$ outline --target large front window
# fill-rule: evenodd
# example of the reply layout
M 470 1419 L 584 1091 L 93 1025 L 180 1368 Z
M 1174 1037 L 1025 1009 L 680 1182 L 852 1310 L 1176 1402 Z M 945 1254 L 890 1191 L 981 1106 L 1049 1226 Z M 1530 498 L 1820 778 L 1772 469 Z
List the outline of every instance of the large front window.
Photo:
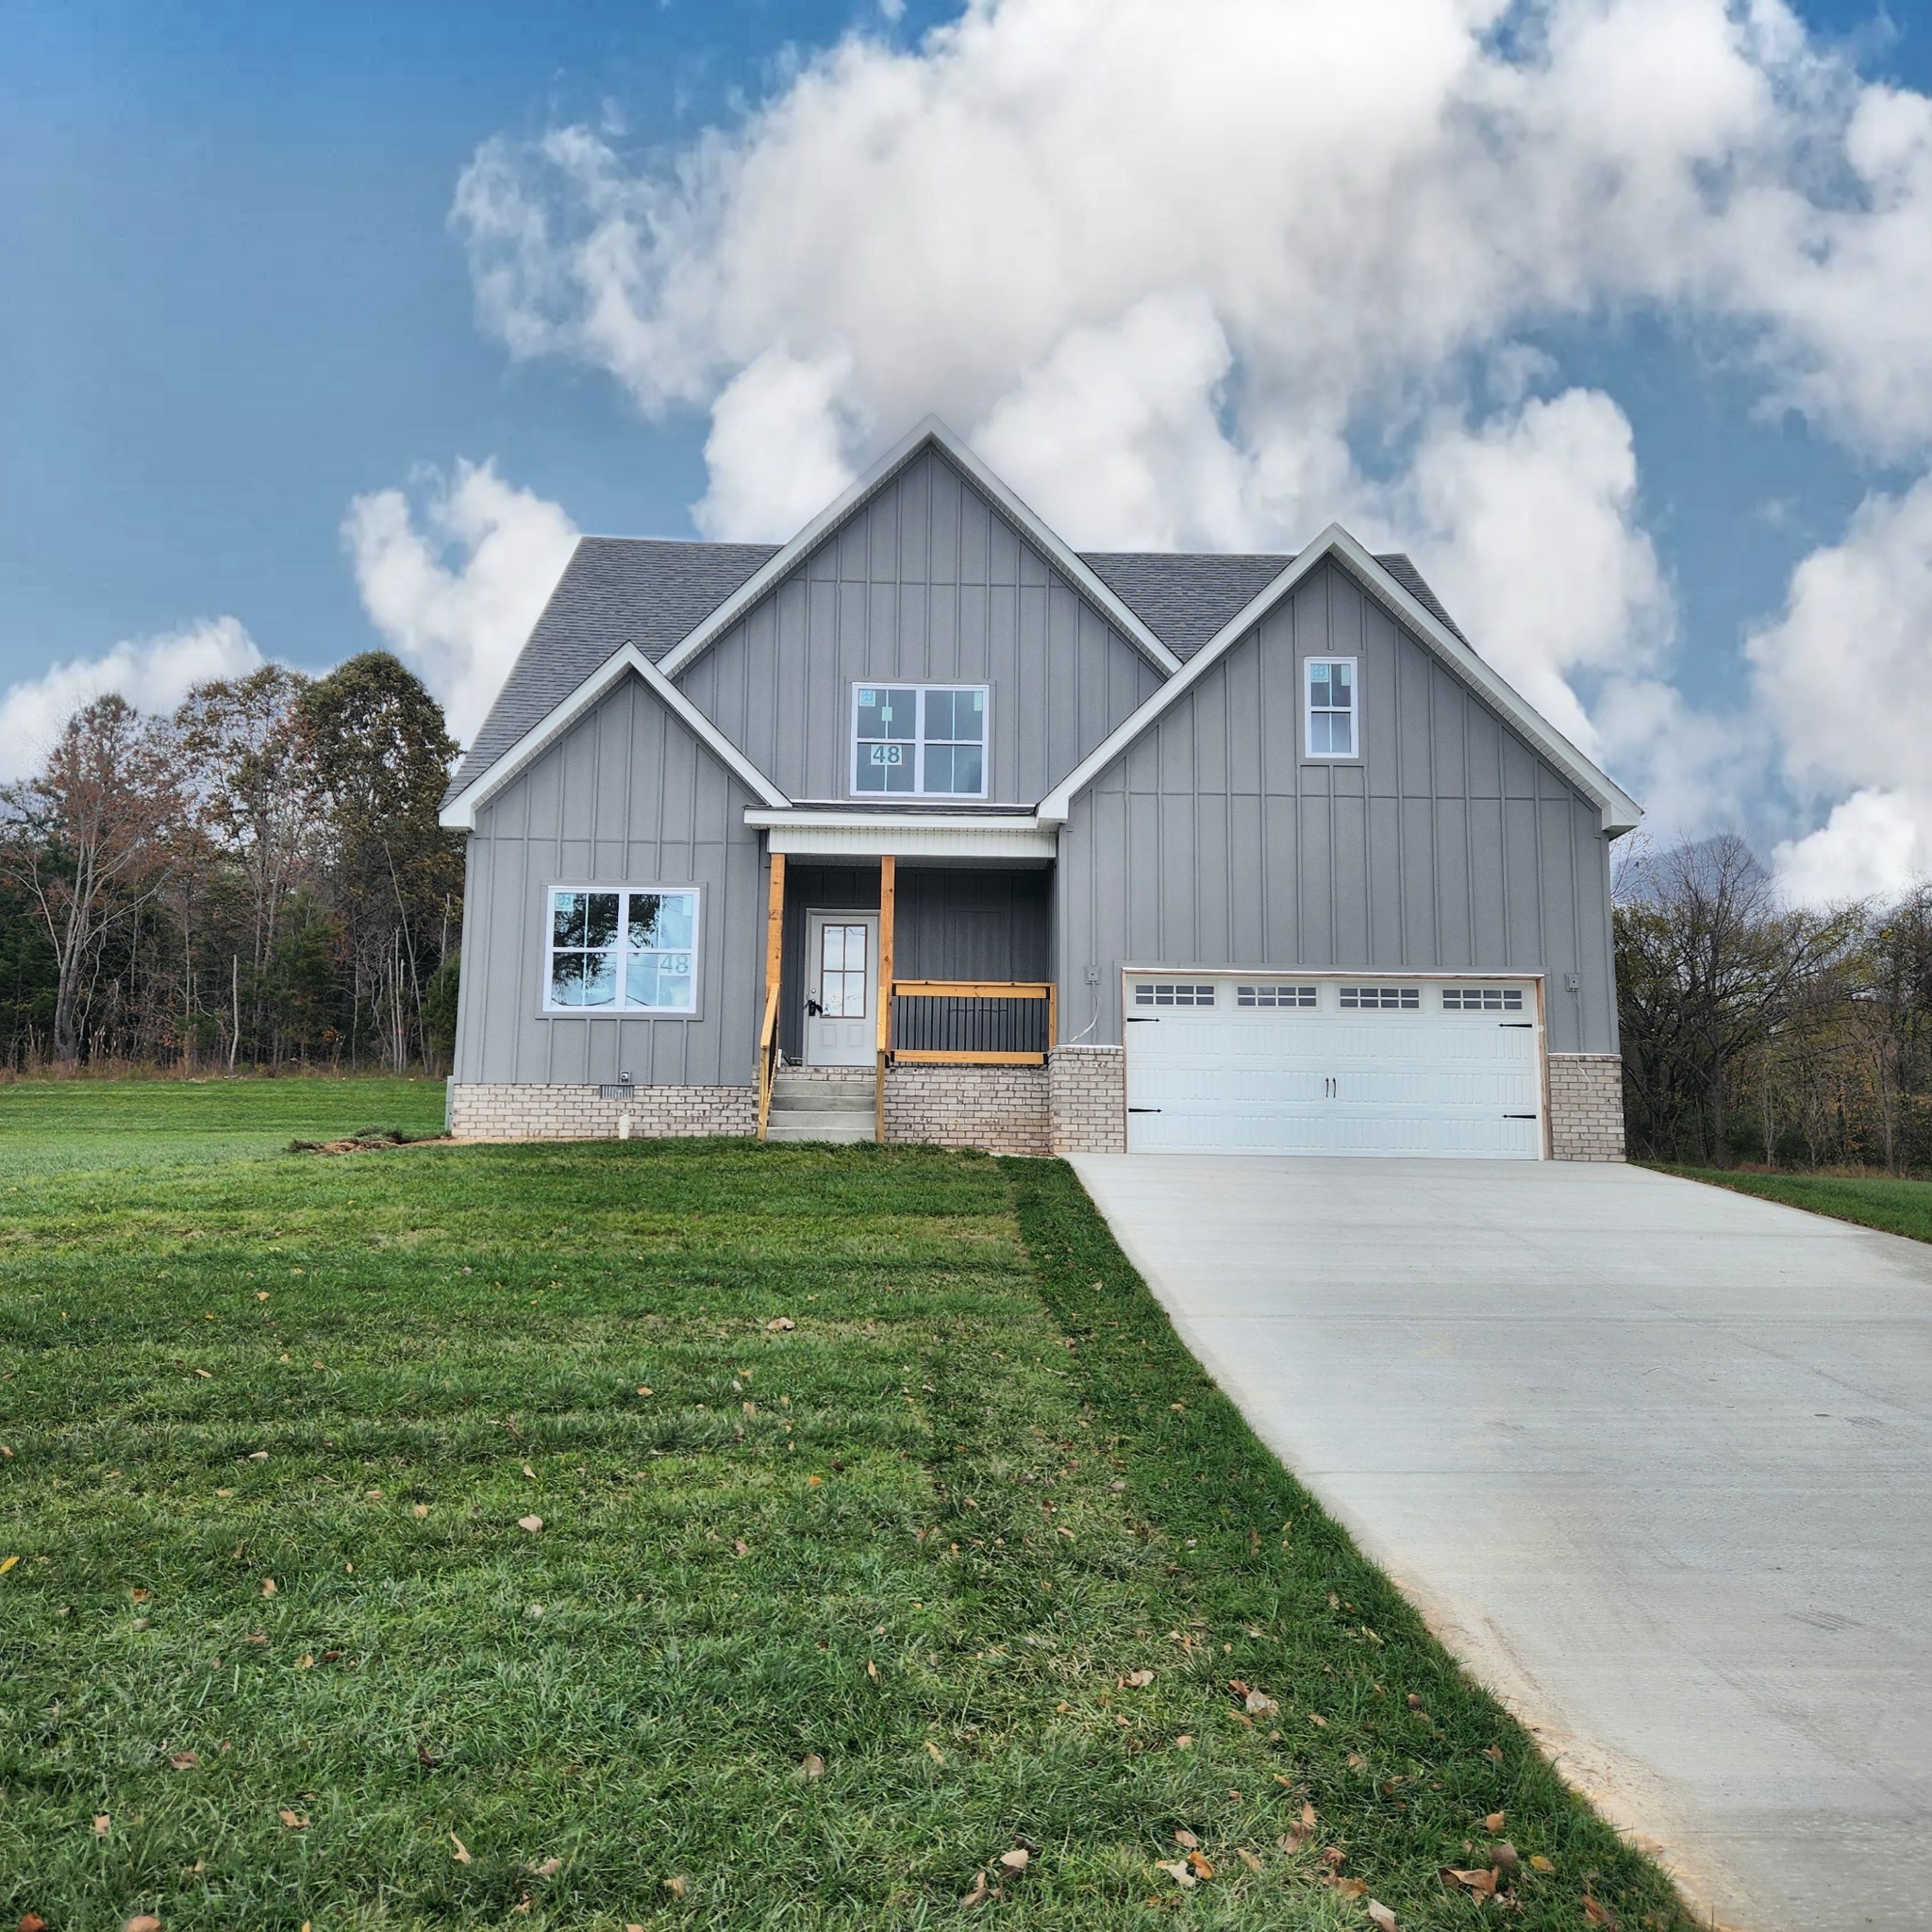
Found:
M 634 1014 L 690 1014 L 695 1011 L 699 896 L 696 888 L 553 889 L 549 894 L 546 1009 L 564 1012 L 597 1011 Z
M 985 797 L 989 691 L 985 686 L 899 686 L 862 684 L 855 687 L 853 791 L 860 795 Z

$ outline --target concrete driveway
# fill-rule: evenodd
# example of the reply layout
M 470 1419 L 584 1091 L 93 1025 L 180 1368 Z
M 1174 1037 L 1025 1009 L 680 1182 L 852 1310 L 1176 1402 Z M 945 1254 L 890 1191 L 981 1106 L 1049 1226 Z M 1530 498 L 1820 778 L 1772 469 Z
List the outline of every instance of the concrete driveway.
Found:
M 1535 1730 L 1568 1777 L 1676 1871 L 1692 1899 L 1725 1922 L 1768 1932 L 1932 1926 L 1932 1248 L 1634 1168 L 1495 1162 L 1100 1156 L 1073 1164 L 1186 1341 L 1273 1448 L 1417 1603 L 1449 1646 Z

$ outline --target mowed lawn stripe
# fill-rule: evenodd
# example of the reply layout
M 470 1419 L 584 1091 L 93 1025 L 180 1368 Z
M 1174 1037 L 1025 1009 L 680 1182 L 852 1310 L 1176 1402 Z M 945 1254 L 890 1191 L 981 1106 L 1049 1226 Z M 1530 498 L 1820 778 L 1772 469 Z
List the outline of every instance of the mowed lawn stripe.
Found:
M 47 1171 L 15 1194 L 0 1163 L 0 1434 L 9 1574 L 0 1578 L 0 1909 L 78 1926 L 154 1910 L 167 1926 L 948 1925 L 979 1914 L 1036 1927 L 1365 1925 L 1371 1897 L 1409 1925 L 1479 1924 L 1491 1913 L 1437 1870 L 1483 1862 L 1486 1813 L 1505 1811 L 1522 1926 L 1582 1924 L 1585 1893 L 1630 1925 L 1683 1924 L 1666 1881 L 1580 1807 L 1258 1444 L 1184 1353 L 1064 1167 L 926 1151 L 644 1142 L 289 1156 Z M 974 1907 L 958 1903 L 1019 1840 L 1027 1869 Z M 1193 1833 L 1213 1873 L 1187 1890 L 1156 1861 L 1181 1858 L 1175 1830 Z M 1228 1680 L 1259 1687 L 1280 1708 L 1250 1716 Z

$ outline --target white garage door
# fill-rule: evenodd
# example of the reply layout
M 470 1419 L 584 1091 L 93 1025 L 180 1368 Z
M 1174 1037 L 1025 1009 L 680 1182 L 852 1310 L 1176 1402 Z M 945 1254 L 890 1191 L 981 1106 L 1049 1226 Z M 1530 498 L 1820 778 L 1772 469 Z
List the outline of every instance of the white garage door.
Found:
M 1540 1158 L 1542 1151 L 1541 1040 L 1534 981 L 1474 978 L 1453 981 L 1391 977 L 1129 974 L 1124 982 L 1129 1151 Z

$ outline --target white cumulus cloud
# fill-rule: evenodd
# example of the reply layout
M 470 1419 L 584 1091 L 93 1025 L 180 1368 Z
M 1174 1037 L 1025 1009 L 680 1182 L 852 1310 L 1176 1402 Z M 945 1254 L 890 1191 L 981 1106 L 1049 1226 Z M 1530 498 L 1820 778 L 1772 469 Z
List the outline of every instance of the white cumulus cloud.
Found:
M 560 575 L 578 536 L 561 507 L 505 482 L 491 463 L 458 462 L 448 476 L 426 473 L 417 506 L 402 489 L 389 489 L 356 497 L 343 520 L 342 534 L 364 607 L 377 631 L 442 702 L 452 733 L 466 742 L 473 737 Z
M 38 677 L 14 683 L 0 697 L 0 780 L 19 779 L 39 769 L 73 712 L 98 697 L 114 691 L 142 711 L 163 714 L 174 711 L 193 686 L 210 680 L 243 676 L 261 667 L 265 658 L 242 624 L 232 616 L 224 616 L 152 637 L 119 641 L 100 657 L 58 661 Z
M 1746 645 L 1761 700 L 1778 727 L 1785 768 L 1801 793 L 1822 800 L 1851 789 L 1817 831 L 1778 847 L 1778 867 L 1793 895 L 1815 902 L 1894 891 L 1932 869 L 1932 476 L 1899 495 L 1874 493 L 1859 506 L 1840 542 L 1812 552 L 1792 574 L 1786 607 L 1778 619 L 1755 632 Z
M 1760 700 L 1739 715 L 1697 711 L 1674 688 L 1673 591 L 1647 534 L 1631 425 L 1612 395 L 1572 386 L 1529 341 L 1538 331 L 1647 312 L 1863 458 L 1924 466 L 1932 441 L 1932 100 L 1865 77 L 1780 0 L 970 0 L 958 19 L 908 43 L 861 29 L 785 72 L 761 106 L 676 149 L 636 154 L 584 125 L 484 143 L 459 180 L 451 221 L 468 249 L 480 320 L 517 356 L 563 355 L 608 371 L 640 409 L 708 408 L 707 534 L 783 539 L 887 441 L 929 410 L 949 419 L 1050 522 L 1088 547 L 1293 548 L 1332 518 L 1415 554 L 1474 640 L 1558 724 L 1688 831 L 1755 809 L 1782 742 L 1790 784 L 1816 791 L 1810 824 L 1850 796 L 1917 797 L 1881 747 L 1823 758 L 1792 738 L 1791 671 L 1757 660 Z M 1887 572 L 1888 624 L 1911 621 L 1911 576 Z M 1804 621 L 1806 570 L 1780 633 Z

